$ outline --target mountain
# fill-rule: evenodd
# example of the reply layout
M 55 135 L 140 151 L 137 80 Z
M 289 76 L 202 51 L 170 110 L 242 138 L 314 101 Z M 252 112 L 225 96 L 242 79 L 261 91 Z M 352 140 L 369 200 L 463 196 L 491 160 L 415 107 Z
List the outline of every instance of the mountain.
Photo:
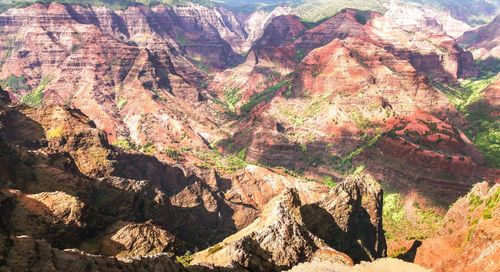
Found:
M 499 32 L 498 27 L 500 23 L 500 16 L 497 16 L 493 21 L 487 24 L 470 31 L 465 32 L 457 41 L 462 44 L 469 50 L 473 53 L 476 59 L 480 59 L 485 60 L 489 58 L 492 60 L 496 59 L 500 59 L 499 47 L 498 46 L 499 41 L 498 40 Z
M 486 1 L 273 1 L 100 1 L 52 1 L 0 2 L 0 254 L 0 264 L 10 271 L 32 270 L 38 265 L 53 271 L 307 271 L 375 271 L 474 270 L 481 265 L 496 270 L 494 253 L 498 239 L 494 226 L 498 225 L 496 189 L 500 172 L 498 126 L 499 99 L 497 3 Z

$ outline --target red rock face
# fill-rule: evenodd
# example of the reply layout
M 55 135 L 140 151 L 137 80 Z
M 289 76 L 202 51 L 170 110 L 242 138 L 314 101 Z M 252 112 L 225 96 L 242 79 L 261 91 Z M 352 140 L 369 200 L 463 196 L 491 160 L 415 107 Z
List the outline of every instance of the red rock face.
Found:
M 484 161 L 480 153 L 467 138 L 464 134 L 452 126 L 425 112 L 418 112 L 411 116 L 393 119 L 388 121 L 388 132 L 375 146 L 364 153 L 361 157 L 357 159 L 358 163 L 367 163 L 368 170 L 381 179 L 393 184 L 393 186 L 402 190 L 417 188 L 422 194 L 436 202 L 450 203 L 463 194 L 479 179 L 488 177 L 488 171 L 484 166 Z
M 248 146 L 247 159 L 297 169 L 309 169 L 314 173 L 335 173 L 330 158 L 344 158 L 365 144 L 370 137 L 390 132 L 400 125 L 403 132 L 416 133 L 414 137 L 402 142 L 383 136 L 377 144 L 355 163 L 364 164 L 381 180 L 393 181 L 402 188 L 420 187 L 424 193 L 439 184 L 444 190 L 426 196 L 431 199 L 449 203 L 465 192 L 471 185 L 489 174 L 482 166 L 484 162 L 480 154 L 468 139 L 456 129 L 465 127 L 464 120 L 445 96 L 428 84 L 429 79 L 440 81 L 452 81 L 460 77 L 476 75 L 477 69 L 469 52 L 463 50 L 433 22 L 428 22 L 419 29 L 416 38 L 396 24 L 376 13 L 346 10 L 311 29 L 303 29 L 292 16 L 275 18 L 269 28 L 286 42 L 279 43 L 271 36 L 264 35 L 254 47 L 255 58 L 264 63 L 245 64 L 244 69 L 253 69 L 251 79 L 241 87 L 245 90 L 247 84 L 266 84 L 264 80 L 259 82 L 258 69 L 271 63 L 281 63 L 284 70 L 291 68 L 296 71 L 287 87 L 276 92 L 274 98 L 254 108 L 251 118 L 234 133 L 233 142 L 242 148 Z M 444 124 L 443 131 L 435 130 L 434 123 Z M 423 178 L 418 170 L 423 168 L 430 170 Z M 298 31 L 300 36 L 287 42 L 292 37 L 296 37 Z
M 238 27 L 235 22 L 222 25 L 217 16 L 222 16 L 218 11 L 196 6 L 189 8 L 170 8 L 158 7 L 154 9 L 135 7 L 116 12 L 103 8 L 90 9 L 85 7 L 56 4 L 44 5 L 38 4 L 26 8 L 10 10 L 1 16 L 2 34 L 0 42 L 5 48 L 3 68 L 0 78 L 6 78 L 11 75 L 24 76 L 32 88 L 49 81 L 44 88 L 44 100 L 46 104 L 69 104 L 81 110 L 105 130 L 112 142 L 122 136 L 129 137 L 138 144 L 155 143 L 159 147 L 173 145 L 178 142 L 200 147 L 205 146 L 204 140 L 197 134 L 207 130 L 201 123 L 191 118 L 186 123 L 184 116 L 200 99 L 199 89 L 204 83 L 207 69 L 219 69 L 238 61 L 238 57 L 225 39 L 239 40 L 241 29 L 233 32 L 228 27 Z M 194 132 L 193 126 L 202 130 Z

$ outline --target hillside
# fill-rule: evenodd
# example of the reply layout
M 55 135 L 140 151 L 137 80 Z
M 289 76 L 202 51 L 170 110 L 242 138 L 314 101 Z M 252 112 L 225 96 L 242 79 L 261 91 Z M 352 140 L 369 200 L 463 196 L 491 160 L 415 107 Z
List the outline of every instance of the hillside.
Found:
M 499 242 L 494 227 L 499 224 L 497 195 L 500 171 L 498 44 L 499 40 L 497 6 L 487 1 L 308 1 L 223 1 L 92 1 L 2 2 L 0 14 L 0 265 L 10 271 L 32 271 L 43 266 L 52 271 L 308 271 L 426 271 L 473 271 L 483 266 L 494 271 L 499 264 L 493 256 Z

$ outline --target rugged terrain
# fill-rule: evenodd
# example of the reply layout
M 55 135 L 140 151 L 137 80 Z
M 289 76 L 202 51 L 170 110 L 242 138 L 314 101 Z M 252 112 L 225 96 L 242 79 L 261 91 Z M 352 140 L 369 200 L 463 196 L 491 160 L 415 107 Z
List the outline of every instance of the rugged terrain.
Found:
M 98 1 L 77 3 L 0 3 L 0 226 L 0 271 L 29 271 L 42 266 L 48 271 L 426 271 L 474 271 L 481 267 L 494 272 L 498 267 L 498 185 L 500 173 L 500 128 L 498 4 L 485 1 L 465 1 L 461 3 L 409 1 L 293 1 L 284 6 L 272 0 L 244 5 L 232 0 L 221 3 L 177 1 Z

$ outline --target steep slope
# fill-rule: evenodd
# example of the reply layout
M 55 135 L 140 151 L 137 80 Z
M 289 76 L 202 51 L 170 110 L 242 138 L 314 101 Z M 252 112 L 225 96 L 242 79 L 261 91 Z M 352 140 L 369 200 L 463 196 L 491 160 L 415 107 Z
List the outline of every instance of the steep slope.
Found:
M 292 191 L 287 191 L 269 202 L 266 208 L 258 219 L 250 225 L 234 235 L 227 238 L 219 244 L 194 255 L 191 266 L 204 266 L 213 268 L 220 267 L 225 267 L 239 271 L 279 271 L 321 255 L 335 262 L 347 264 L 352 263 L 349 257 L 330 248 L 326 244 L 309 232 L 303 224 L 300 211 L 300 201 L 297 194 Z
M 208 69 L 220 69 L 237 60 L 237 55 L 226 40 L 244 40 L 239 25 L 221 24 L 222 14 L 218 11 L 195 5 L 170 8 L 160 6 L 153 9 L 142 7 L 131 7 L 125 10 L 113 11 L 102 7 L 98 8 L 52 4 L 47 6 L 36 4 L 25 8 L 10 10 L 1 15 L 3 55 L 1 79 L 18 79 L 26 83 L 22 88 L 6 88 L 17 98 L 35 106 L 42 104 L 71 104 L 94 120 L 98 127 L 105 130 L 112 142 L 123 137 L 130 139 L 139 146 L 154 143 L 159 150 L 169 146 L 185 145 L 199 148 L 205 146 L 204 139 L 198 135 L 217 135 L 210 120 L 205 117 L 193 114 L 191 110 L 199 106 L 200 92 Z M 230 27 L 238 29 L 233 32 Z M 149 133 L 153 129 L 155 134 Z
M 296 190 L 287 190 L 267 203 L 263 211 L 255 221 L 235 234 L 227 238 L 220 243 L 194 255 L 191 264 L 193 268 L 205 267 L 243 271 L 281 271 L 302 262 L 317 261 L 345 264 L 352 264 L 350 257 L 356 262 L 384 257 L 386 248 L 381 219 L 382 192 L 380 186 L 369 176 L 362 175 L 351 177 L 340 184 L 321 200 L 309 204 L 302 204 Z
M 3 219 L 10 227 L 13 235 L 26 235 L 45 239 L 54 246 L 61 248 L 84 248 L 93 253 L 115 252 L 114 246 L 120 250 L 122 243 L 124 250 L 139 251 L 140 245 L 129 245 L 127 241 L 120 238 L 124 232 L 131 233 L 136 228 L 131 226 L 116 232 L 116 222 L 149 222 L 156 226 L 142 228 L 166 237 L 164 242 L 156 242 L 146 239 L 139 241 L 154 252 L 163 251 L 183 252 L 183 246 L 174 246 L 169 233 L 173 234 L 188 248 L 200 247 L 218 240 L 235 231 L 231 218 L 233 213 L 218 188 L 212 188 L 200 178 L 183 170 L 160 162 L 155 158 L 135 152 L 127 153 L 113 149 L 108 143 L 102 131 L 97 130 L 89 119 L 77 111 L 59 107 L 48 107 L 35 110 L 23 107 L 3 108 L 1 120 L 2 126 L 1 135 L 2 143 L 0 175 L 4 195 L 9 206 L 4 209 Z M 210 229 L 210 224 L 219 230 L 213 233 Z M 45 203 L 38 208 L 37 203 Z
M 10 105 L 9 95 L 0 89 L 0 143 L 1 219 L 3 231 L 12 236 L 3 258 L 13 267 L 24 267 L 30 264 L 17 260 L 17 254 L 29 254 L 34 258 L 45 251 L 52 252 L 52 263 L 59 270 L 64 270 L 67 264 L 60 264 L 58 259 L 72 259 L 74 254 L 51 249 L 77 248 L 86 252 L 125 259 L 137 256 L 154 256 L 143 260 L 137 260 L 138 264 L 177 267 L 169 256 L 212 245 L 234 232 L 237 238 L 251 228 L 266 237 L 265 224 L 278 222 L 280 217 L 268 212 L 276 207 L 271 200 L 285 191 L 291 200 L 282 214 L 284 229 L 293 226 L 305 234 L 296 241 L 305 242 L 304 247 L 274 259 L 267 260 L 265 265 L 283 269 L 311 259 L 308 253 L 333 246 L 353 256 L 354 261 L 369 260 L 385 255 L 385 246 L 381 224 L 381 191 L 377 184 L 366 177 L 346 181 L 331 193 L 326 186 L 280 175 L 265 168 L 250 166 L 236 173 L 231 181 L 219 177 L 214 171 L 202 178 L 161 162 L 153 157 L 135 152 L 124 152 L 109 145 L 105 135 L 81 112 L 66 107 L 46 106 L 34 109 L 21 105 Z M 100 264 L 101 257 L 91 256 L 86 253 L 75 253 L 82 257 L 75 267 L 94 261 Z M 336 219 L 328 220 L 327 216 L 320 218 L 313 212 L 319 209 Z M 344 263 L 349 263 L 351 259 L 340 253 L 334 253 Z M 268 243 L 266 249 L 277 252 L 283 248 Z M 115 259 L 107 259 L 102 265 L 120 265 Z M 290 209 L 294 209 L 294 214 L 304 219 L 288 218 Z M 337 251 L 329 249 L 319 255 L 326 257 Z M 325 227 L 331 225 L 333 229 L 323 232 Z M 320 234 L 324 242 L 311 233 Z M 133 261 L 130 269 L 137 269 Z M 157 256 L 161 252 L 169 255 Z M 36 252 L 37 247 L 44 250 Z
M 491 186 L 484 182 L 474 186 L 470 193 L 456 202 L 446 214 L 444 226 L 437 237 L 424 240 L 422 244 L 417 250 L 415 262 L 434 271 L 475 271 L 479 270 L 490 271 L 497 271 L 500 267 L 498 260 L 500 249 L 499 241 L 500 237 L 500 223 L 498 217 L 500 210 L 500 185 Z
M 233 71 L 241 88 L 232 87 L 239 99 L 234 105 L 236 113 L 246 117 L 231 137 L 218 145 L 230 152 L 245 150 L 248 160 L 305 171 L 318 178 L 330 175 L 339 176 L 361 164 L 366 164 L 368 170 L 380 180 L 388 181 L 402 190 L 419 188 L 427 199 L 449 203 L 467 191 L 470 186 L 483 178 L 494 176 L 484 166 L 484 159 L 467 137 L 460 132 L 467 124 L 446 95 L 429 84 L 430 80 L 447 82 L 469 73 L 478 73 L 469 53 L 461 49 L 432 22 L 414 30 L 420 35 L 412 35 L 397 24 L 396 15 L 386 17 L 373 13 L 350 10 L 345 10 L 334 17 L 310 29 L 306 29 L 295 16 L 276 17 L 268 27 L 270 35 L 265 34 L 255 44 L 245 64 L 224 73 L 223 78 Z M 407 135 L 417 133 L 412 140 L 389 147 L 387 143 L 396 144 L 394 132 L 410 124 L 414 124 Z M 429 170 L 425 176 L 425 182 L 419 182 L 422 167 Z M 245 83 L 240 77 L 243 70 L 250 73 Z M 437 184 L 444 185 L 442 191 L 429 189 Z M 268 70 L 274 66 L 275 72 L 289 75 L 275 75 Z M 450 51 L 438 51 L 445 44 Z M 426 41 L 430 34 L 433 40 Z M 431 158 L 435 163 L 427 164 Z M 397 160 L 402 156 L 407 159 Z
M 496 59 L 500 59 L 500 29 L 499 31 L 500 23 L 500 16 L 497 16 L 493 21 L 483 26 L 477 28 L 473 30 L 465 32 L 462 36 L 458 38 L 458 42 L 463 45 L 469 50 L 473 53 L 475 59 L 480 59 L 485 60 L 489 58 Z

